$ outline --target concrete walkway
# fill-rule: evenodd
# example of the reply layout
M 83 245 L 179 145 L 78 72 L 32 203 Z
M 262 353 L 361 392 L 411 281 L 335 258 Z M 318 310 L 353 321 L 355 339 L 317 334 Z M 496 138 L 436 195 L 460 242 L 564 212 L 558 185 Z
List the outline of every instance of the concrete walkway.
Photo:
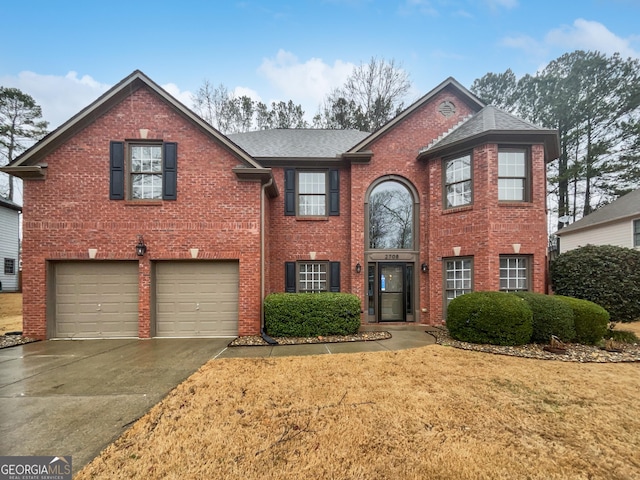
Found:
M 19 456 L 44 455 L 72 455 L 74 474 L 124 432 L 129 425 L 139 418 L 208 360 L 218 358 L 248 358 L 384 351 L 419 347 L 434 343 L 434 337 L 426 333 L 429 327 L 417 325 L 413 326 L 383 326 L 376 329 L 390 331 L 393 338 L 379 341 L 324 344 L 245 347 L 226 347 L 231 339 L 185 339 L 44 341 L 0 350 L 0 455 Z

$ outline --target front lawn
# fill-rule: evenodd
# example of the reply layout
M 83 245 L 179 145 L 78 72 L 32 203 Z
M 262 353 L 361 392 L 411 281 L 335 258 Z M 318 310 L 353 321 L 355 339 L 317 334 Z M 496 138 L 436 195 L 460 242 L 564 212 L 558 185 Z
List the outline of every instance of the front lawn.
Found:
M 435 345 L 418 349 L 394 352 L 258 359 L 212 360 L 177 388 L 77 475 L 77 479 L 101 478 L 332 479 L 583 479 L 594 478 L 621 479 L 640 478 L 640 363 L 612 364 L 587 364 L 537 360 L 466 351 Z

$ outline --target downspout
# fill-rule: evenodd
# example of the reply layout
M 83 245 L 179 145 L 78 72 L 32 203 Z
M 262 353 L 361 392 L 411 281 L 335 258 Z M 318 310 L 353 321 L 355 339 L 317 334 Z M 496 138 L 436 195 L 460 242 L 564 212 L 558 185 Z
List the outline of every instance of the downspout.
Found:
M 265 207 L 266 189 L 272 186 L 274 182 L 273 177 L 271 177 L 268 182 L 263 185 L 261 190 L 260 227 L 260 320 L 261 324 L 260 333 L 264 341 L 271 345 L 276 345 L 279 343 L 268 335 L 266 333 L 264 327 L 264 303 L 265 281 Z

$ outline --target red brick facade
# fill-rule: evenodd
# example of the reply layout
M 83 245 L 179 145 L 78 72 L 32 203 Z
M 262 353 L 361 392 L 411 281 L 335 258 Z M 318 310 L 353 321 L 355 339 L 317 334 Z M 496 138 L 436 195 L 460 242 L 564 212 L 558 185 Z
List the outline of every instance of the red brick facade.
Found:
M 111 107 L 92 118 L 85 117 L 53 141 L 48 151 L 32 153 L 24 165 L 47 164 L 45 180 L 26 180 L 24 191 L 23 289 L 24 293 L 24 335 L 40 338 L 50 338 L 55 315 L 51 305 L 55 292 L 51 270 L 56 261 L 101 261 L 125 260 L 139 262 L 138 336 L 144 338 L 154 335 L 154 262 L 165 260 L 234 260 L 239 265 L 238 335 L 259 334 L 264 294 L 285 291 L 285 263 L 312 259 L 340 262 L 340 291 L 358 294 L 363 304 L 363 323 L 377 320 L 367 313 L 367 265 L 382 261 L 366 245 L 366 202 L 371 187 L 384 178 L 400 179 L 416 196 L 415 247 L 409 257 L 414 265 L 413 321 L 428 324 L 443 323 L 443 262 L 454 255 L 453 247 L 460 247 L 460 257 L 473 257 L 473 290 L 498 290 L 500 255 L 514 255 L 514 244 L 520 244 L 519 254 L 531 258 L 531 290 L 544 292 L 546 267 L 545 147 L 542 141 L 530 142 L 531 197 L 529 202 L 507 203 L 498 202 L 497 157 L 499 142 L 480 137 L 474 146 L 464 148 L 473 154 L 473 204 L 461 208 L 444 209 L 442 157 L 419 157 L 419 151 L 481 109 L 480 104 L 449 85 L 428 96 L 390 128 L 372 135 L 360 150 L 371 154 L 366 162 L 350 162 L 346 156 L 340 163 L 340 215 L 309 219 L 284 215 L 284 167 L 274 166 L 269 172 L 280 194 L 271 199 L 262 186 L 266 169 L 254 168 L 263 178 L 242 177 L 237 168 L 242 163 L 248 172 L 253 166 L 220 135 L 212 134 L 147 84 L 117 99 L 97 100 Z M 141 129 L 148 130 L 147 139 L 178 143 L 177 201 L 109 200 L 109 142 L 141 139 Z M 446 117 L 437 110 L 444 100 L 456 105 L 455 114 Z M 148 249 L 143 258 L 136 255 L 135 246 L 141 234 Z M 98 249 L 95 260 L 88 259 L 89 249 Z M 198 248 L 198 259 L 191 259 L 190 248 Z M 127 84 L 113 88 L 124 93 Z M 424 262 L 429 272 L 419 271 Z M 355 273 L 358 262 L 364 271 Z

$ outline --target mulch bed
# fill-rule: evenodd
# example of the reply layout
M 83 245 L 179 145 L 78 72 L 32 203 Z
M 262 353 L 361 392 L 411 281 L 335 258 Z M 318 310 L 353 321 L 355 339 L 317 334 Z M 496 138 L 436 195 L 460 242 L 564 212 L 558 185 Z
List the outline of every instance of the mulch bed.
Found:
M 567 344 L 564 353 L 553 353 L 544 349 L 549 345 L 537 344 L 529 344 L 521 346 L 500 346 L 462 342 L 451 338 L 445 327 L 439 327 L 429 332 L 435 336 L 437 344 L 473 351 L 546 360 L 556 360 L 569 362 L 594 363 L 640 362 L 640 344 L 623 344 L 622 352 L 616 352 L 604 350 L 599 347 L 577 344 Z
M 0 349 L 30 343 L 38 341 L 39 340 L 23 336 L 19 333 L 16 334 L 8 333 L 4 335 L 0 335 Z

